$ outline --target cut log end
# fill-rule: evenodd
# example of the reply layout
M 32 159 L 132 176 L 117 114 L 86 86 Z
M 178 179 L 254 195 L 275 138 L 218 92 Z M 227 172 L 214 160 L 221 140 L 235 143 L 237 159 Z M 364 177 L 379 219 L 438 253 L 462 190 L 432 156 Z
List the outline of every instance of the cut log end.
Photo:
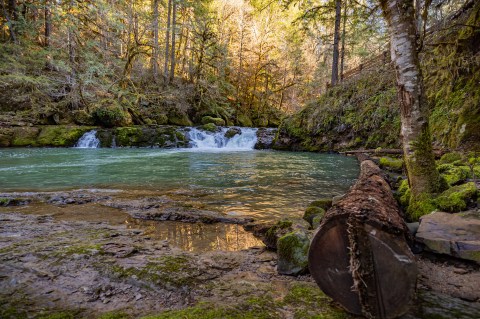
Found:
M 399 214 L 399 209 L 388 185 L 382 177 L 380 169 L 371 161 L 363 161 L 361 167 L 360 178 L 350 191 L 340 202 L 327 212 L 312 242 L 309 252 L 309 268 L 313 277 L 324 292 L 338 302 L 349 312 L 371 318 L 395 318 L 406 312 L 415 292 L 417 270 L 414 258 L 405 240 L 406 226 Z

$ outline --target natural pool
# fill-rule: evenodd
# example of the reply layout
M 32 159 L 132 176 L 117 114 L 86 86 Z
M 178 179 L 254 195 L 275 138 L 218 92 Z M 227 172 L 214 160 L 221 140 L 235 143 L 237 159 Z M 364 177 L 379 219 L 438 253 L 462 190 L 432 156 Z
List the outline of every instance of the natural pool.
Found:
M 186 207 L 194 207 L 224 213 L 230 216 L 244 216 L 253 218 L 258 221 L 274 221 L 284 218 L 300 218 L 309 202 L 322 197 L 330 197 L 345 193 L 357 177 L 359 168 L 356 159 L 339 155 L 247 150 L 198 149 L 106 148 L 79 149 L 75 148 L 22 148 L 22 149 L 0 149 L 0 192 L 10 193 L 15 192 L 23 196 L 31 192 L 59 192 L 75 190 L 87 193 L 98 192 L 119 193 L 118 197 L 134 200 L 167 195 L 172 200 Z M 14 209 L 18 211 L 41 214 L 54 214 L 58 220 L 106 221 L 112 224 L 124 224 L 129 228 L 140 228 L 156 240 L 167 240 L 173 245 L 189 251 L 228 250 L 242 250 L 262 243 L 239 225 L 146 221 L 133 218 L 123 211 L 99 204 L 51 206 L 32 204 Z

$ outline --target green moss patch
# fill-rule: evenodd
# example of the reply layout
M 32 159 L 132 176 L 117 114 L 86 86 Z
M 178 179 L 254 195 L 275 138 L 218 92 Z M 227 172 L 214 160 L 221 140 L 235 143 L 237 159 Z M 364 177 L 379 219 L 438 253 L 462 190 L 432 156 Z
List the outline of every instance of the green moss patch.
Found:
M 450 212 L 456 212 L 461 211 L 466 209 L 469 202 L 475 200 L 477 196 L 477 189 L 474 183 L 470 181 L 470 183 L 463 184 L 458 186 L 454 186 L 441 194 L 436 198 L 435 203 L 438 208 L 443 211 Z
M 401 172 L 402 170 L 403 164 L 403 160 L 389 157 L 381 157 L 379 160 L 379 164 L 381 168 L 390 170 L 398 172 Z

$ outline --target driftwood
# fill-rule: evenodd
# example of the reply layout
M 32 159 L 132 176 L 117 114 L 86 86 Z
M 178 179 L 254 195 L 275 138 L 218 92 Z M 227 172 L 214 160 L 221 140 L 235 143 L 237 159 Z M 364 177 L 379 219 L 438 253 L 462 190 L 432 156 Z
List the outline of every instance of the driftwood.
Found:
M 351 313 L 372 318 L 395 318 L 406 312 L 415 291 L 417 268 L 412 254 L 406 242 L 407 227 L 399 214 L 399 209 L 389 186 L 383 177 L 380 169 L 371 160 L 366 160 L 361 163 L 361 171 L 359 179 L 346 196 L 326 213 L 311 244 L 309 254 L 309 268 L 313 277 L 321 289 Z
M 340 152 L 342 154 L 347 154 L 345 155 L 351 154 L 368 153 L 368 154 L 372 153 L 381 154 L 403 154 L 403 150 L 399 149 L 369 149 L 365 150 L 355 150 Z

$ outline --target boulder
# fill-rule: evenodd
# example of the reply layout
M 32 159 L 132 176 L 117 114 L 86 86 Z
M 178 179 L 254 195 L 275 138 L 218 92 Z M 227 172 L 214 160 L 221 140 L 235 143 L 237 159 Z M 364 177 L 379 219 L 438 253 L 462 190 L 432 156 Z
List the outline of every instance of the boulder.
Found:
M 480 213 L 478 210 L 453 214 L 442 212 L 435 212 L 421 217 L 419 227 L 416 235 L 416 239 L 425 245 L 425 249 L 435 253 L 450 255 L 459 258 L 470 260 L 480 264 Z
M 216 118 L 209 116 L 205 116 L 201 119 L 201 123 L 203 124 L 207 124 L 212 123 L 216 125 L 217 126 L 225 126 L 225 120 L 224 120 L 221 118 Z
M 217 126 L 213 123 L 209 123 L 202 125 L 202 127 L 201 128 L 206 131 L 215 132 L 218 130 Z
M 318 216 L 322 217 L 325 213 L 325 209 L 319 207 L 313 206 L 311 206 L 307 208 L 304 213 L 303 218 L 306 221 L 312 226 L 313 226 L 313 219 Z
M 310 244 L 310 239 L 306 232 L 303 232 L 298 230 L 287 234 L 278 239 L 277 247 L 278 261 L 278 265 L 277 270 L 279 274 L 290 275 L 298 275 L 306 272 L 308 268 L 308 252 Z
M 476 186 L 473 182 L 469 182 L 464 184 L 452 187 L 439 195 L 435 200 L 435 204 L 440 210 L 450 212 L 458 212 L 464 210 L 466 210 L 469 205 L 474 203 L 476 199 L 477 194 L 477 190 Z
M 236 135 L 242 134 L 241 129 L 237 127 L 230 127 L 226 132 L 224 136 L 229 139 L 235 136 Z
M 259 128 L 257 131 L 257 142 L 255 145 L 255 149 L 271 149 L 273 146 L 274 139 L 277 132 L 277 129 L 267 128 Z

